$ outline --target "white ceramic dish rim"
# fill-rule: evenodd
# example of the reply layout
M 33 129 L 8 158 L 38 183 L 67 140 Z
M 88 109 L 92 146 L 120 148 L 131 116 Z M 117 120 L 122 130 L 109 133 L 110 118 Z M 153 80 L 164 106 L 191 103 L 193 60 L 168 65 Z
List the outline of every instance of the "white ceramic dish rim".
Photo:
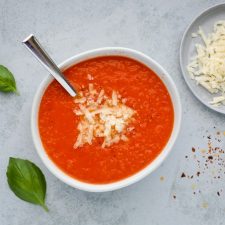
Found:
M 208 13 L 210 11 L 221 6 L 225 6 L 225 3 L 220 3 L 215 5 L 214 5 L 201 12 L 198 16 L 195 17 L 186 29 L 183 35 L 180 46 L 179 58 L 180 62 L 180 66 L 182 73 L 184 79 L 189 88 L 195 97 L 203 104 L 207 107 L 214 111 L 218 112 L 222 114 L 225 114 L 224 109 L 220 109 L 219 107 L 214 107 L 207 102 L 205 101 L 199 96 L 195 92 L 195 91 L 191 85 L 189 84 L 188 79 L 191 79 L 185 75 L 186 71 L 185 73 L 186 68 L 183 67 L 183 60 L 182 55 L 184 43 L 186 37 L 189 32 L 190 29 L 196 21 L 198 19 L 203 16 L 203 15 Z
M 103 48 L 91 50 L 74 56 L 62 62 L 59 66 L 62 71 L 73 65 L 85 60 L 96 57 L 113 55 L 129 57 L 141 62 L 151 68 L 160 78 L 166 86 L 170 94 L 173 103 L 174 111 L 174 125 L 172 133 L 170 138 L 168 142 L 162 151 L 157 158 L 146 167 L 137 173 L 127 178 L 114 183 L 106 184 L 92 184 L 83 182 L 71 177 L 58 168 L 48 156 L 43 146 L 39 135 L 38 124 L 38 119 L 39 105 L 44 92 L 50 83 L 54 79 L 50 75 L 43 80 L 38 89 L 36 93 L 33 101 L 31 117 L 31 128 L 33 140 L 38 154 L 45 165 L 49 170 L 53 174 L 62 181 L 67 184 L 75 188 L 86 191 L 93 192 L 101 192 L 110 191 L 122 188 L 132 184 L 142 179 L 159 167 L 162 162 L 163 162 L 170 152 L 177 138 L 180 129 L 181 121 L 181 104 L 179 94 L 174 82 L 169 75 L 159 64 L 149 57 L 138 51 L 126 48 L 118 47 L 106 47 L 108 48 Z

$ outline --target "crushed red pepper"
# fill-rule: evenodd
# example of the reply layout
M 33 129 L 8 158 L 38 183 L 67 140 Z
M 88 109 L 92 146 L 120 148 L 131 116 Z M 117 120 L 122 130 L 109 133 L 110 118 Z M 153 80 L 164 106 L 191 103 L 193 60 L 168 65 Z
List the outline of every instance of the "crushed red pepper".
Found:
M 188 158 L 193 159 L 197 166 L 196 165 L 197 171 L 193 174 L 189 174 L 186 172 L 182 172 L 180 177 L 182 178 L 191 179 L 195 179 L 196 183 L 200 182 L 200 177 L 205 175 L 206 177 L 207 175 L 207 184 L 213 184 L 212 180 L 217 179 L 221 179 L 225 174 L 225 150 L 221 147 L 222 137 L 223 139 L 222 134 L 224 134 L 225 136 L 225 132 L 218 131 L 214 134 L 208 134 L 203 136 L 203 138 L 207 138 L 207 147 L 206 149 L 202 149 L 199 147 L 192 146 L 191 150 L 191 154 L 193 155 L 185 155 L 185 159 L 188 160 Z M 217 196 L 221 196 L 222 189 L 216 192 Z M 201 193 L 201 190 L 196 191 L 196 190 L 192 192 L 195 196 L 197 193 Z M 206 133 L 210 132 L 207 129 Z M 214 169 L 215 170 L 211 171 L 213 167 Z M 213 128 L 216 129 L 216 127 Z
M 186 177 L 185 173 L 182 173 L 181 176 L 181 178 Z

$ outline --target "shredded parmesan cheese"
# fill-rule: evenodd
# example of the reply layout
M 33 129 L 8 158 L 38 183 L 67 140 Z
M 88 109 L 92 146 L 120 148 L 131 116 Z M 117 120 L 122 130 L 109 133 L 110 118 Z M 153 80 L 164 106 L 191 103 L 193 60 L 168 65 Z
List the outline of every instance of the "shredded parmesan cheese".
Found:
M 94 79 L 92 75 L 90 74 L 88 74 L 87 77 L 87 79 L 91 81 L 92 80 Z
M 225 105 L 225 21 L 219 21 L 214 24 L 214 29 L 213 33 L 211 33 L 207 37 L 200 26 L 198 33 L 193 33 L 191 37 L 196 38 L 196 34 L 202 38 L 204 45 L 196 44 L 196 48 L 197 54 L 193 59 L 191 63 L 186 67 L 192 79 L 196 80 L 197 84 L 199 84 L 209 91 L 212 94 L 219 94 L 219 96 L 213 98 L 210 104 L 217 106 L 221 105 L 221 104 Z
M 120 140 L 125 142 L 128 141 L 128 136 L 127 138 L 126 133 L 130 132 L 135 128 L 128 126 L 130 122 L 134 120 L 133 115 L 136 113 L 133 109 L 125 105 L 125 101 L 116 91 L 112 91 L 111 98 L 106 95 L 104 90 L 102 90 L 98 93 L 94 88 L 94 84 L 90 83 L 87 91 L 79 93 L 79 97 L 76 97 L 74 101 L 75 105 L 74 113 L 81 119 L 77 127 L 79 134 L 73 148 L 77 149 L 82 146 L 87 143 L 87 144 L 91 145 L 96 138 L 102 138 L 102 148 L 108 147 L 115 143 L 118 143 Z

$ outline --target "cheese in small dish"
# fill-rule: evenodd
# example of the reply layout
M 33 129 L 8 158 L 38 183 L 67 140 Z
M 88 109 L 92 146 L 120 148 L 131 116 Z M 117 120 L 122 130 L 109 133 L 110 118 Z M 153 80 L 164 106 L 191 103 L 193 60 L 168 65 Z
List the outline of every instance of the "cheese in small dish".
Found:
M 191 78 L 196 81 L 197 85 L 199 84 L 212 94 L 216 94 L 218 96 L 213 97 L 211 102 L 209 103 L 215 106 L 225 105 L 225 20 L 217 21 L 214 25 L 213 32 L 207 35 L 206 35 L 200 26 L 197 33 L 192 33 L 192 38 L 200 37 L 204 44 L 196 44 L 196 50 L 197 54 L 193 57 L 190 63 L 187 67 L 187 69 Z

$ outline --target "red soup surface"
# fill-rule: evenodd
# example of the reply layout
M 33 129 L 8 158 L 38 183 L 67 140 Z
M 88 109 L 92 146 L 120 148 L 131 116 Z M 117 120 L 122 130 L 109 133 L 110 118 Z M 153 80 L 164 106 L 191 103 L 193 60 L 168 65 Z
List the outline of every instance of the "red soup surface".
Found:
M 81 147 L 75 149 L 74 144 L 78 136 L 79 132 L 77 128 L 80 118 L 74 112 L 75 105 L 74 99 L 54 80 L 47 88 L 41 100 L 39 112 L 39 130 L 43 146 L 48 155 L 57 166 L 67 174 L 74 178 L 84 182 L 96 184 L 104 184 L 118 181 L 128 177 L 140 171 L 148 165 L 160 154 L 170 137 L 173 128 L 174 118 L 174 112 L 172 102 L 168 91 L 163 83 L 153 71 L 144 65 L 132 59 L 118 56 L 107 56 L 90 59 L 72 66 L 64 72 L 65 75 L 78 90 L 85 89 L 91 82 L 97 90 L 104 89 L 105 93 L 110 96 L 113 90 L 117 91 L 122 97 L 126 99 L 126 105 L 136 111 L 133 123 L 132 121 L 133 130 L 127 134 L 128 141 L 120 141 L 108 147 L 102 148 L 100 141 L 96 140 L 91 144 L 85 144 Z M 88 74 L 92 74 L 90 78 Z

